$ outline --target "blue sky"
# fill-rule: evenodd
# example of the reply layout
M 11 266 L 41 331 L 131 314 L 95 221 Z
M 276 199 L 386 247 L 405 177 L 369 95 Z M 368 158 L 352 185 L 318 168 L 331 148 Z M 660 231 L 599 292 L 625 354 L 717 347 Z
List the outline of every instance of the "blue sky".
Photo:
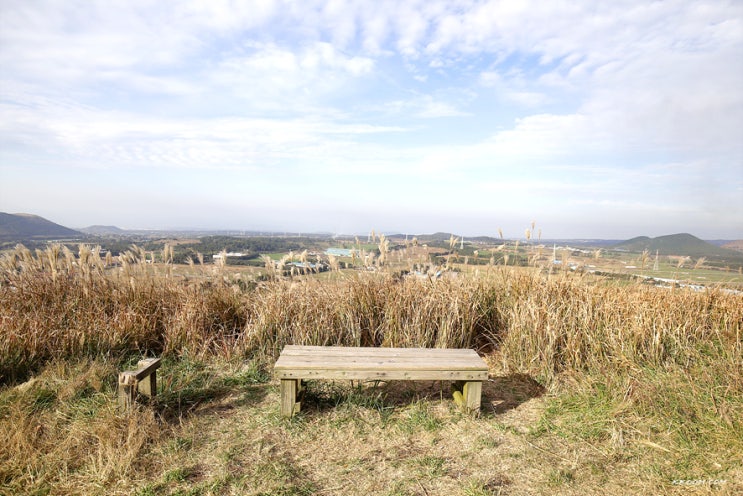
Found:
M 704 238 L 743 238 L 743 7 L 740 1 L 486 2 L 460 1 L 198 1 L 0 1 L 0 211 L 34 213 L 71 227 L 110 223 L 125 228 L 214 228 L 361 233 L 370 231 L 425 233 L 447 231 L 468 236 L 482 234 L 519 238 L 534 220 L 544 236 L 621 238 L 688 232 Z

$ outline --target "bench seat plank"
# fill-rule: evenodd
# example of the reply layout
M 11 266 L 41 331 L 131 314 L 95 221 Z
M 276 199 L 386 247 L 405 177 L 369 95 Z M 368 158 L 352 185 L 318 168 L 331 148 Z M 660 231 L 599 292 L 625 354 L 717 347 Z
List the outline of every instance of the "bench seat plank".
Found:
M 464 371 L 398 370 L 383 371 L 376 369 L 368 369 L 348 370 L 344 369 L 332 370 L 325 369 L 323 370 L 291 370 L 278 374 L 279 379 L 318 379 L 367 380 L 441 380 L 464 381 L 482 381 L 487 379 L 487 372 Z
M 473 349 L 380 348 L 359 348 L 286 345 L 274 367 L 275 375 L 281 379 L 339 379 L 362 380 L 486 380 L 488 376 L 488 367 Z
M 311 357 L 295 356 L 293 357 L 281 357 L 275 366 L 276 370 L 297 368 L 301 369 L 336 368 L 354 369 L 358 368 L 405 369 L 452 370 L 485 370 L 478 356 L 474 359 L 458 357 L 452 358 L 406 357 L 373 357 L 333 356 Z
M 443 357 L 465 357 L 470 358 L 479 356 L 474 350 L 468 349 L 417 348 L 396 348 L 362 347 L 322 346 L 287 345 L 282 352 L 280 356 L 350 356 L 354 357 L 367 356 L 404 357 L 408 356 Z

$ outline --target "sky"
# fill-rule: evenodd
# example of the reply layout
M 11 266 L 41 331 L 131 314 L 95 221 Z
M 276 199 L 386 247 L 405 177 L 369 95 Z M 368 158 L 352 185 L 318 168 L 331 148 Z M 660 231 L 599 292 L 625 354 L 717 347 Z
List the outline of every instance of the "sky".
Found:
M 743 1 L 603 1 L 294 1 L 0 0 L 0 212 L 37 214 L 71 228 L 100 224 L 129 228 L 178 229 L 192 228 L 350 233 L 385 232 L 417 233 L 450 232 L 466 236 L 485 235 L 521 238 L 534 221 L 545 238 L 625 238 L 688 232 L 705 239 L 743 239 Z

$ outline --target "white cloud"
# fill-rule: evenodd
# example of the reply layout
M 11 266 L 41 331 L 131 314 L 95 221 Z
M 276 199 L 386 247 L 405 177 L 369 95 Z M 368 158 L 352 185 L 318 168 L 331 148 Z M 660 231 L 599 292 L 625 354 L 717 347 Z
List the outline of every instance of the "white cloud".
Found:
M 9 158 L 16 153 L 39 149 L 59 158 L 59 167 L 125 168 L 176 167 L 191 169 L 240 168 L 269 170 L 279 164 L 283 168 L 296 169 L 309 162 L 315 162 L 317 171 L 343 163 L 365 162 L 356 156 L 365 145 L 356 144 L 359 137 L 405 132 L 405 128 L 354 123 L 339 123 L 317 116 L 293 119 L 279 119 L 236 117 L 198 118 L 168 118 L 123 111 L 107 111 L 79 105 L 72 101 L 23 96 L 17 93 L 13 97 L 25 101 L 24 106 L 0 102 L 0 135 L 5 145 L 0 152 L 0 162 L 19 162 Z M 32 154 L 22 158 L 30 166 L 41 163 L 40 159 L 34 161 Z M 375 160 L 376 152 L 372 151 L 367 160 Z
M 281 47 L 273 43 L 251 43 L 222 60 L 208 76 L 208 85 L 241 99 L 252 108 L 277 109 L 283 112 L 298 113 L 310 107 L 315 106 L 325 98 L 331 97 L 335 91 L 349 84 L 351 80 L 365 76 L 374 68 L 374 61 L 368 57 L 349 56 L 337 50 L 331 44 L 318 42 L 306 45 L 299 50 Z
M 0 31 L 0 39 L 4 49 L 0 51 L 0 60 L 6 70 L 25 78 L 53 80 L 56 84 L 95 80 L 114 72 L 179 64 L 184 56 L 196 50 L 200 44 L 191 31 L 178 29 L 162 12 L 152 11 L 146 16 L 132 3 L 112 4 L 108 2 L 48 2 L 43 5 L 25 2 L 4 2 L 2 19 L 3 27 Z
M 174 19 L 179 23 L 188 26 L 193 26 L 215 32 L 222 32 L 235 33 L 245 29 L 251 29 L 261 26 L 279 16 L 286 13 L 280 1 L 270 0 L 244 1 L 220 0 L 198 0 L 175 6 L 165 6 L 168 11 L 172 10 Z
M 429 97 L 423 99 L 420 111 L 417 112 L 416 115 L 423 118 L 457 117 L 468 116 L 469 114 L 458 109 L 452 104 L 440 101 L 435 101 Z
M 499 99 L 526 107 L 537 107 L 549 102 L 550 99 L 544 91 L 536 91 L 531 88 L 535 85 L 529 85 L 519 77 L 512 77 L 504 78 L 496 71 L 488 70 L 479 74 L 479 84 L 488 89 L 493 91 Z

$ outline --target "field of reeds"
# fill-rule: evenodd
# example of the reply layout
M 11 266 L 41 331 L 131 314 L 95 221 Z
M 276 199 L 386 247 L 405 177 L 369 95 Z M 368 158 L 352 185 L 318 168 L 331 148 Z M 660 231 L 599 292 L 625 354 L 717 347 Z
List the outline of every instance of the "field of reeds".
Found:
M 336 430 L 349 421 L 357 443 L 386 445 L 431 437 L 408 458 L 399 453 L 399 470 L 387 477 L 401 483 L 368 487 L 376 494 L 453 494 L 490 494 L 670 492 L 736 491 L 741 488 L 743 440 L 743 296 L 713 288 L 700 292 L 611 283 L 568 272 L 545 274 L 537 270 L 490 266 L 473 273 L 441 278 L 401 278 L 383 273 L 339 272 L 332 278 L 266 278 L 248 283 L 218 266 L 201 268 L 209 276 L 185 281 L 172 277 L 172 265 L 146 263 L 146 255 L 135 248 L 115 260 L 83 245 L 76 254 L 61 246 L 33 253 L 21 246 L 1 257 L 0 268 L 0 493 L 69 494 L 83 493 L 198 494 L 353 494 L 353 485 L 335 487 L 331 481 L 386 479 L 360 469 L 322 473 L 297 457 L 320 457 L 325 465 L 352 463 L 335 452 L 352 441 Z M 314 396 L 319 413 L 286 422 L 277 417 L 278 397 L 270 377 L 271 365 L 286 343 L 354 346 L 465 347 L 477 349 L 491 365 L 491 387 L 486 386 L 481 418 L 465 418 L 431 399 L 396 401 L 394 393 L 317 389 Z M 124 416 L 115 410 L 115 373 L 142 356 L 164 356 L 161 392 L 153 407 Z M 258 427 L 243 418 L 249 432 L 195 441 L 193 431 L 202 421 L 211 426 L 224 416 L 195 411 L 246 393 L 231 407 L 241 415 L 264 420 Z M 226 461 L 193 464 L 217 439 L 239 464 L 219 472 Z M 247 470 L 262 457 L 240 451 L 239 443 L 275 447 L 266 452 L 268 479 Z M 477 449 L 448 443 L 465 435 L 449 432 L 447 425 L 467 428 Z M 281 437 L 306 445 L 288 459 Z M 507 467 L 495 460 L 499 449 L 516 455 Z M 367 421 L 363 429 L 344 416 L 344 408 Z M 326 437 L 308 439 L 301 426 L 309 426 Z M 468 479 L 460 463 L 469 456 L 474 471 Z

